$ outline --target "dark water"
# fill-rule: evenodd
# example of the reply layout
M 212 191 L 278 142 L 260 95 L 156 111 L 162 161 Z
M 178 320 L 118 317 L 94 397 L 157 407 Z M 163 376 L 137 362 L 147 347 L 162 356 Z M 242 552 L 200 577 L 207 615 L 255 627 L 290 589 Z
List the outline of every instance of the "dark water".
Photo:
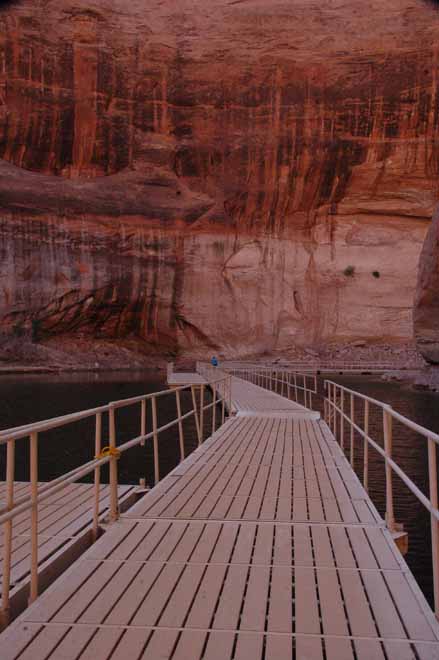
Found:
M 166 389 L 164 376 L 153 372 L 126 371 L 122 372 L 24 376 L 3 376 L 0 380 L 0 428 L 3 429 L 106 404 L 113 401 Z M 94 417 L 67 426 L 39 434 L 39 478 L 43 481 L 55 478 L 93 458 L 95 451 L 94 442 L 95 424 Z M 154 478 L 152 441 L 148 441 L 144 447 L 136 447 L 123 454 L 119 462 L 119 483 L 138 483 L 140 478 L 145 478 L 147 484 L 153 485 Z M 176 427 L 159 434 L 160 475 L 164 476 L 179 463 L 178 431 Z M 140 435 L 140 403 L 116 412 L 116 432 L 118 444 Z M 24 439 L 16 442 L 17 464 L 15 479 L 20 480 L 29 480 L 29 466 L 28 441 Z M 175 394 L 169 395 L 158 399 L 158 427 L 175 419 L 177 415 Z M 186 455 L 198 445 L 193 416 L 184 422 L 185 445 Z M 181 392 L 183 414 L 193 408 L 190 392 Z M 5 449 L 0 447 L 0 479 L 5 479 Z M 108 417 L 104 414 L 102 446 L 108 444 Z M 147 430 L 151 431 L 151 411 L 148 405 L 147 416 Z M 206 434 L 211 417 L 206 413 Z M 103 481 L 109 480 L 105 468 L 103 468 Z
M 402 523 L 409 536 L 409 551 L 405 558 L 429 602 L 433 605 L 431 550 L 430 516 L 423 506 L 398 477 L 394 474 L 393 485 L 395 517 L 397 521 Z M 382 381 L 375 377 L 363 376 L 330 376 L 335 382 L 389 404 L 398 412 L 428 429 L 439 432 L 439 394 L 414 390 L 407 384 Z M 393 458 L 424 494 L 428 495 L 429 488 L 428 469 L 428 448 L 426 439 L 394 420 L 393 433 Z M 385 484 L 384 461 L 373 449 L 369 447 L 369 494 L 382 515 L 385 511 Z M 375 406 L 370 407 L 370 437 L 383 447 L 382 414 Z M 361 481 L 363 477 L 363 440 L 360 435 L 355 434 L 355 469 Z M 356 404 L 355 414 L 360 426 L 363 427 L 363 408 L 361 404 Z M 349 432 L 346 424 L 345 429 L 345 449 L 350 443 Z
M 164 376 L 153 372 L 123 372 L 25 376 L 3 376 L 0 380 L 0 428 L 2 429 L 102 405 L 111 401 L 165 389 Z M 90 419 L 40 435 L 39 464 L 41 481 L 52 479 L 92 458 L 94 454 L 94 420 Z M 428 600 L 432 603 L 430 521 L 429 516 L 420 503 L 395 476 L 394 481 L 395 518 L 404 524 L 409 534 L 409 552 L 406 559 Z M 384 382 L 372 377 L 358 377 L 338 376 L 332 378 L 341 384 L 388 403 L 407 417 L 434 431 L 439 432 L 439 394 L 415 391 L 406 385 Z M 423 492 L 428 493 L 428 475 L 427 442 L 421 437 L 395 422 L 394 431 L 394 458 Z M 152 442 L 148 442 L 145 447 L 138 447 L 125 453 L 119 461 L 120 483 L 136 483 L 143 477 L 150 486 L 154 483 Z M 369 459 L 369 492 L 380 513 L 385 513 L 385 485 L 383 460 L 370 448 Z M 159 440 L 160 472 L 163 477 L 179 463 L 178 433 L 176 427 L 161 434 Z M 117 413 L 117 444 L 140 434 L 140 404 Z M 28 442 L 20 439 L 17 443 L 17 480 L 29 480 Z M 176 417 L 175 394 L 159 400 L 158 411 L 159 427 Z M 184 423 L 186 455 L 197 446 L 197 437 L 193 417 Z M 383 445 L 381 414 L 371 408 L 370 435 Z M 362 480 L 362 438 L 356 437 L 355 469 Z M 191 395 L 185 392 L 182 396 L 183 412 L 192 408 Z M 4 479 L 4 449 L 0 448 L 0 479 Z M 108 425 L 104 418 L 103 444 L 108 439 Z M 206 435 L 212 419 L 206 414 Z M 361 420 L 362 410 L 358 408 L 355 415 Z M 152 427 L 148 408 L 148 431 Z M 349 441 L 348 431 L 346 427 L 345 438 Z M 103 482 L 108 478 L 104 471 Z

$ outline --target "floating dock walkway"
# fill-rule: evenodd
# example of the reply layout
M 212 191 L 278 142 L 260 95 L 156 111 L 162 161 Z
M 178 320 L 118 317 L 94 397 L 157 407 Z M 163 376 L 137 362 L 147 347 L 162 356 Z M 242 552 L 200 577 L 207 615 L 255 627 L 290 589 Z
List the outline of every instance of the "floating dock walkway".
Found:
M 74 558 L 79 557 L 92 543 L 93 506 L 95 497 L 93 484 L 72 483 L 61 494 L 50 497 L 43 504 L 39 513 L 40 527 L 38 538 L 38 571 L 41 588 L 49 584 L 71 564 Z M 12 542 L 11 581 L 11 607 L 13 612 L 22 610 L 25 606 L 29 593 L 29 563 L 31 552 L 31 522 L 28 512 L 24 512 L 16 519 Z M 118 490 L 120 509 L 129 508 L 137 499 L 136 495 L 137 487 L 119 485 Z M 99 521 L 104 522 L 109 510 L 109 485 L 102 485 L 99 494 Z M 17 497 L 23 497 L 29 494 L 30 488 L 29 482 L 15 482 L 14 489 Z M 0 482 L 0 511 L 5 507 L 7 495 L 5 482 Z M 3 526 L 0 526 L 0 557 L 3 553 L 5 540 Z M 0 596 L 2 595 L 3 573 L 3 562 L 0 562 Z M 2 656 L 0 648 L 0 660 Z
M 262 388 L 233 377 L 232 398 L 235 413 L 213 435 L 129 510 L 0 636 L 0 660 L 160 660 L 433 660 L 439 658 L 439 626 L 385 525 L 329 429 L 317 414 Z

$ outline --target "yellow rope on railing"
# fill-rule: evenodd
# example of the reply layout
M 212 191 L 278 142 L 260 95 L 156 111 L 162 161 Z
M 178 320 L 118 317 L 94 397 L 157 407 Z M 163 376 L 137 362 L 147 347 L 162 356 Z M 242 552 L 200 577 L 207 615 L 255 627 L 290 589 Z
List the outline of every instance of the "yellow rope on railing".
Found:
M 117 448 L 107 446 L 102 449 L 102 450 L 100 454 L 96 455 L 95 456 L 94 458 L 98 460 L 99 459 L 105 458 L 110 456 L 114 456 L 116 459 L 120 459 L 121 453 Z

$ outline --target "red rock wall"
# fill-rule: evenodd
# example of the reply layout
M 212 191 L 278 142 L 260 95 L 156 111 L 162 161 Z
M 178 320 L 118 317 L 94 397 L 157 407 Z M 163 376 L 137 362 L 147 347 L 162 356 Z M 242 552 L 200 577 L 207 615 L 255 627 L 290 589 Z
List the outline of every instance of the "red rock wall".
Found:
M 418 280 L 414 313 L 414 327 L 418 348 L 427 361 L 439 365 L 439 209 L 436 209 L 432 224 L 428 232 L 422 251 L 419 265 Z
M 424 0 L 353 1 L 343 6 L 333 0 L 251 0 L 233 3 L 217 0 L 144 1 L 74 0 L 39 2 L 20 0 L 0 12 L 0 195 L 1 224 L 0 309 L 4 334 L 32 323 L 39 340 L 73 333 L 109 337 L 136 336 L 162 348 L 206 346 L 239 352 L 354 340 L 405 341 L 412 339 L 412 306 L 418 257 L 437 195 L 439 13 Z M 352 277 L 344 274 L 348 265 L 356 268 Z

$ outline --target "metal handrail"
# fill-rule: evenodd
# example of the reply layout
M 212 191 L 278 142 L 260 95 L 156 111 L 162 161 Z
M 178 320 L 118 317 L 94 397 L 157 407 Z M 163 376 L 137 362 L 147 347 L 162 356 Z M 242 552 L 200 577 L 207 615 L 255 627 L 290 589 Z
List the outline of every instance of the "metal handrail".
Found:
M 13 428 L 0 431 L 0 445 L 10 440 L 17 440 L 28 436 L 33 432 L 40 432 L 54 429 L 67 424 L 77 422 L 100 413 L 109 411 L 109 404 L 95 408 L 49 419 Z
M 98 536 L 100 517 L 100 500 L 101 468 L 109 463 L 109 482 L 110 498 L 109 513 L 110 523 L 119 518 L 118 499 L 118 475 L 117 460 L 123 453 L 152 439 L 154 448 L 154 478 L 156 485 L 160 478 L 158 436 L 166 430 L 178 426 L 181 462 L 185 458 L 184 421 L 194 416 L 199 446 L 204 440 L 203 416 L 206 411 L 212 409 L 212 435 L 216 429 L 217 415 L 217 405 L 221 406 L 221 424 L 225 421 L 226 408 L 231 412 L 231 375 L 225 374 L 205 384 L 213 390 L 213 402 L 205 404 L 202 396 L 197 403 L 196 385 L 188 385 L 111 402 L 103 406 L 0 431 L 0 444 L 6 444 L 6 505 L 0 512 L 0 522 L 4 527 L 2 600 L 0 610 L 0 629 L 8 624 L 10 617 L 10 603 L 12 560 L 12 538 L 14 518 L 30 510 L 31 516 L 30 590 L 29 604 L 38 597 L 38 512 L 40 504 L 78 480 L 94 472 L 94 492 L 92 533 L 94 538 Z M 67 425 L 91 417 L 95 417 L 95 458 L 45 484 L 38 484 L 38 442 L 40 433 Z M 15 450 L 15 441 L 27 437 L 30 441 L 30 495 L 14 498 Z M 120 445 L 116 444 L 116 410 L 141 403 L 140 434 Z M 158 426 L 157 400 L 165 396 L 175 396 L 177 417 L 164 425 Z M 102 449 L 102 418 L 105 413 L 109 415 L 109 447 Z M 182 414 L 181 395 L 182 391 L 190 391 L 192 396 L 192 409 Z M 147 404 L 151 406 L 152 430 L 146 433 Z
M 382 371 L 387 370 L 391 371 L 417 368 L 403 364 L 395 366 L 395 362 L 357 362 L 338 360 L 328 360 L 310 357 L 303 360 L 291 361 L 282 365 L 278 364 L 264 365 L 268 368 L 280 368 L 294 370 L 306 369 L 307 370 L 316 370 L 321 371 L 327 369 L 330 371 L 345 370 L 351 369 L 354 370 L 378 370 Z M 250 367 L 260 367 L 262 364 L 252 363 L 241 363 L 238 361 L 227 361 L 224 366 L 226 368 L 241 368 L 242 364 L 245 368 Z M 417 365 L 422 364 L 423 360 L 419 358 Z
M 225 368 L 225 371 L 245 379 L 252 383 L 291 399 L 291 395 L 294 395 L 295 402 L 299 403 L 299 399 L 303 396 L 303 406 L 312 410 L 312 405 L 313 395 L 317 395 L 317 375 L 314 373 L 304 373 L 281 367 L 248 366 L 250 367 Z
M 363 456 L 363 487 L 368 491 L 369 445 L 384 459 L 386 491 L 386 525 L 393 534 L 397 529 L 394 514 L 393 479 L 394 472 L 427 510 L 430 514 L 430 521 L 432 542 L 433 577 L 435 612 L 439 619 L 439 518 L 437 468 L 437 446 L 439 442 L 439 435 L 407 418 L 393 409 L 390 405 L 326 379 L 324 383 L 326 395 L 324 402 L 325 419 L 334 436 L 339 442 L 342 450 L 345 451 L 345 421 L 350 427 L 350 445 L 349 456 L 352 467 L 354 467 L 355 439 L 355 431 L 364 439 Z M 395 461 L 392 456 L 393 438 L 393 419 L 427 439 L 428 443 L 429 497 L 425 495 Z M 384 436 L 384 448 L 369 436 L 370 405 L 378 407 L 382 413 L 382 425 Z M 363 428 L 355 419 L 355 400 L 364 401 Z M 349 408 L 345 407 L 345 399 L 349 399 Z

